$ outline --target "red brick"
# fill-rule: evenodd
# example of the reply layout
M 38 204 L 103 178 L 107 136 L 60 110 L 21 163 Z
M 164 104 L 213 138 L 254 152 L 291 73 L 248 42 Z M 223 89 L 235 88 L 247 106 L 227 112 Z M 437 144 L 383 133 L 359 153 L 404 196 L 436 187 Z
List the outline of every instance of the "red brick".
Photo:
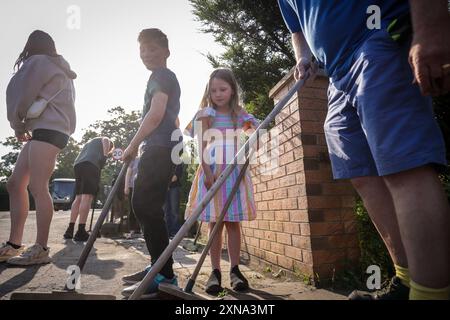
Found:
M 291 210 L 290 213 L 290 221 L 295 222 L 307 222 L 309 221 L 308 214 L 307 210 Z
M 254 230 L 250 228 L 243 228 L 244 230 L 244 235 L 248 237 L 253 237 L 254 235 Z
M 271 249 L 271 242 L 266 240 L 261 239 L 260 241 L 259 239 L 259 248 L 263 250 L 268 251 Z
M 304 186 L 302 185 L 294 185 L 296 186 L 288 187 L 287 190 L 287 197 L 297 197 L 304 196 L 306 195 Z
M 278 264 L 282 267 L 288 270 L 293 270 L 294 260 L 290 258 L 281 255 L 279 256 L 278 257 Z
M 296 184 L 305 184 L 305 174 L 304 172 L 302 173 L 298 173 L 294 176 L 296 176 Z M 309 182 L 309 179 L 308 180 Z
M 267 188 L 270 190 L 276 189 L 280 187 L 280 180 L 281 178 L 277 179 L 275 179 L 267 182 Z
M 248 240 L 248 244 L 254 247 L 259 247 L 260 245 L 260 241 L 264 241 L 262 240 L 261 240 L 254 238 L 249 238 Z
M 300 117 L 302 120 L 303 121 L 309 121 L 307 120 L 314 121 L 324 121 L 326 116 L 326 111 L 314 110 L 309 110 L 300 108 Z
M 277 234 L 275 232 L 271 231 L 264 231 L 264 237 L 266 240 L 274 242 L 277 241 Z
M 285 199 L 279 200 L 282 201 L 282 209 L 298 209 L 297 198 L 289 198 Z
M 302 251 L 301 249 L 290 246 L 285 246 L 285 255 L 288 257 L 298 260 L 302 261 Z
M 307 250 L 302 250 L 302 259 L 303 263 L 307 264 L 312 266 L 313 265 L 313 261 L 312 252 Z
M 277 265 L 278 263 L 277 256 L 279 256 L 269 251 L 265 251 L 264 254 L 265 260 L 266 260 L 270 263 Z
M 293 150 L 294 154 L 294 158 L 295 160 L 302 159 L 304 156 L 304 148 L 299 148 L 301 147 L 297 148 L 296 148 Z
M 319 264 L 334 263 L 343 260 L 346 258 L 346 253 L 344 250 L 334 249 L 332 250 L 315 250 L 313 253 L 313 258 L 314 264 L 321 265 Z
M 292 235 L 292 245 L 295 247 L 303 249 L 307 249 L 311 250 L 311 240 L 309 236 L 300 236 Z
M 290 234 L 282 233 L 276 233 L 276 241 L 279 243 L 290 245 L 291 245 L 291 236 Z
M 279 160 L 279 165 L 284 165 L 289 163 L 293 161 L 294 161 L 294 155 L 292 151 L 290 151 L 282 155 L 280 155 Z
M 259 229 L 264 230 L 269 230 L 269 222 L 264 220 L 260 220 L 259 219 L 258 224 Z
M 300 196 L 302 197 L 298 197 L 297 202 L 298 200 L 298 209 L 307 209 L 308 207 L 308 197 L 306 196 Z
M 267 202 L 265 201 L 259 201 L 261 202 L 257 202 L 257 210 L 259 211 L 264 210 L 268 210 Z
M 323 121 L 302 121 L 301 124 L 301 128 L 303 133 L 309 134 L 314 133 L 323 134 L 324 132 L 324 127 L 323 129 L 324 124 Z
M 281 189 L 277 189 L 273 190 L 273 198 L 276 199 L 280 199 L 288 197 L 288 190 L 284 188 L 279 188 Z
M 275 211 L 275 220 L 278 221 L 289 221 L 290 219 L 290 215 L 289 211 L 285 211 L 281 210 L 279 211 Z
M 265 239 L 264 231 L 263 230 L 255 229 L 254 230 L 254 237 L 261 239 Z
M 261 183 L 256 185 L 257 191 L 258 192 L 262 192 L 267 190 L 267 183 Z
M 254 193 L 254 198 L 255 202 L 257 202 L 261 201 L 262 198 L 261 193 Z
M 280 255 L 284 255 L 284 249 L 285 245 L 279 243 L 273 242 L 271 242 L 270 245 L 270 251 L 274 252 L 275 253 Z
M 268 209 L 271 210 L 277 210 L 282 209 L 282 203 L 283 199 L 278 199 L 280 200 L 273 200 L 268 202 Z
M 309 208 L 317 209 L 328 208 L 340 208 L 341 206 L 342 201 L 341 197 L 337 196 L 308 196 L 308 202 Z
M 333 248 L 358 248 L 359 244 L 359 240 L 357 235 L 356 233 L 354 234 L 349 234 L 332 236 L 328 237 L 328 240 L 330 244 Z
M 286 174 L 290 174 L 303 171 L 303 163 L 300 161 L 295 161 L 286 165 Z
M 286 233 L 298 235 L 300 235 L 300 228 L 299 223 L 289 222 L 284 222 L 283 225 L 282 231 Z
M 317 222 L 319 223 L 312 222 L 314 223 L 310 223 L 310 229 L 311 235 L 315 236 L 328 235 L 335 235 L 344 233 L 344 227 L 342 223 L 336 222 Z
M 279 187 L 282 187 L 280 188 L 291 186 L 296 184 L 296 177 L 293 173 L 292 175 L 288 175 L 284 177 L 280 178 L 279 183 Z
M 275 215 L 274 211 L 264 211 L 263 213 L 262 211 L 262 216 L 263 220 L 266 220 L 271 221 L 275 220 Z
M 327 152 L 327 148 L 322 146 L 314 145 L 304 145 L 303 148 L 303 157 L 310 158 L 318 158 L 320 154 L 320 153 Z
M 267 192 L 262 192 L 262 200 L 272 200 L 273 198 L 273 192 L 271 191 L 265 191 Z
M 300 226 L 301 235 L 303 236 L 307 236 L 311 235 L 310 224 L 308 223 L 301 223 Z
M 347 221 L 345 222 L 344 223 L 345 229 L 345 233 L 356 233 L 358 231 L 357 226 L 357 225 L 356 221 Z
M 306 181 L 308 181 L 308 183 L 322 183 L 333 180 L 333 178 L 331 170 L 309 170 L 304 173 Z
M 355 191 L 351 184 L 349 183 L 323 183 L 322 186 L 324 195 L 348 195 L 353 196 L 355 195 Z
M 283 230 L 283 224 L 280 222 L 270 221 L 269 223 L 269 227 L 271 231 L 273 231 L 282 232 Z

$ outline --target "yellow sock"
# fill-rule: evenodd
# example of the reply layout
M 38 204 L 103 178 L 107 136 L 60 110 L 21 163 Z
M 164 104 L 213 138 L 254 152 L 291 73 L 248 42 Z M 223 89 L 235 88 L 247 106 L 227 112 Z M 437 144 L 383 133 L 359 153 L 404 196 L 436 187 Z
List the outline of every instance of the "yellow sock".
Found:
M 407 268 L 402 267 L 395 264 L 394 264 L 396 275 L 401 281 L 403 285 L 408 286 L 406 287 L 410 288 L 410 282 L 409 269 Z
M 438 289 L 428 288 L 418 284 L 411 280 L 410 282 L 411 290 L 410 288 L 409 300 L 448 300 L 450 297 L 450 286 L 446 287 L 447 288 Z

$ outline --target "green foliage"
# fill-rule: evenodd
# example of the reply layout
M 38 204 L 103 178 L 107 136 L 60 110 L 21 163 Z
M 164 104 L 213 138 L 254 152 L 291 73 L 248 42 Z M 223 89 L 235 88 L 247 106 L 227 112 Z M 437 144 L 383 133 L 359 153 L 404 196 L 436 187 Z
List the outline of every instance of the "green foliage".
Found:
M 13 150 L 1 157 L 0 166 L 0 182 L 6 182 L 7 178 L 11 175 L 23 144 L 17 140 L 16 136 L 10 136 L 5 139 L 5 141 L 0 142 L 3 146 L 11 148 Z
M 68 144 L 58 155 L 57 159 L 56 168 L 51 178 L 74 178 L 73 164 L 81 149 L 79 144 L 76 140 L 71 137 L 68 142 Z
M 221 0 L 189 0 L 193 7 L 193 13 L 202 24 L 202 31 L 211 34 L 217 43 L 221 44 L 225 49 L 224 53 L 217 57 L 207 54 L 213 67 L 227 66 L 233 70 L 239 82 L 244 93 L 243 99 L 247 109 L 260 119 L 264 119 L 273 107 L 273 102 L 267 97 L 270 90 L 286 73 L 289 69 L 295 65 L 295 60 L 290 43 L 290 35 L 285 25 L 276 1 L 240 0 L 235 1 Z

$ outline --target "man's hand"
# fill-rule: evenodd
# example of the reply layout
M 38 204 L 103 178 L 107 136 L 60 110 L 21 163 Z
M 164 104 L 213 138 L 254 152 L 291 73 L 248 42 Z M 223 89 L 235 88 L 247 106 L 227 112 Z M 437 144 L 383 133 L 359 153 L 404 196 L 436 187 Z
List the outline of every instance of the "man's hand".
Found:
M 450 29 L 450 18 L 448 10 L 448 0 L 442 0 L 426 1 L 420 0 L 410 0 L 411 14 L 414 34 L 409 54 L 409 61 L 413 71 L 414 77 L 414 82 L 417 82 L 423 95 L 442 95 L 450 92 L 450 43 L 449 39 Z
M 308 72 L 310 73 L 310 77 L 313 78 L 317 72 L 318 68 L 318 65 L 314 62 L 307 58 L 300 58 L 297 62 L 294 74 L 295 79 L 297 80 L 306 78 Z
M 419 85 L 423 95 L 432 95 L 434 96 L 443 95 L 450 92 L 450 42 L 448 38 L 449 26 L 446 30 L 442 27 L 432 31 L 417 33 L 414 37 L 409 55 L 409 61 L 414 73 L 415 80 Z
M 132 160 L 135 158 L 136 158 L 138 151 L 138 147 L 134 147 L 134 146 L 130 144 L 123 152 L 121 160 L 125 162 L 127 162 Z

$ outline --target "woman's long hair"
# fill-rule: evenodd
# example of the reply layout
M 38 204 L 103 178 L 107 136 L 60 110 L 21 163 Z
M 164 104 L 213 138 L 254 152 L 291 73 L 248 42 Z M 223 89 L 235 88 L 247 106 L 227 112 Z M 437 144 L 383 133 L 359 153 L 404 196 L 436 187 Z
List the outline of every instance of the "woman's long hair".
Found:
M 18 70 L 21 66 L 24 61 L 33 55 L 37 55 L 42 54 L 52 56 L 58 56 L 56 49 L 54 41 L 49 34 L 40 30 L 34 30 L 29 36 L 26 44 L 23 50 L 20 54 L 14 65 L 14 69 Z
M 240 89 L 236 79 L 232 71 L 229 69 L 215 69 L 211 74 L 203 96 L 202 100 L 200 104 L 200 109 L 206 108 L 208 106 L 214 107 L 211 97 L 210 91 L 211 83 L 214 78 L 222 80 L 228 83 L 232 89 L 233 93 L 231 97 L 230 104 L 231 115 L 235 130 L 237 127 L 237 118 L 239 113 L 242 109 L 240 102 Z

